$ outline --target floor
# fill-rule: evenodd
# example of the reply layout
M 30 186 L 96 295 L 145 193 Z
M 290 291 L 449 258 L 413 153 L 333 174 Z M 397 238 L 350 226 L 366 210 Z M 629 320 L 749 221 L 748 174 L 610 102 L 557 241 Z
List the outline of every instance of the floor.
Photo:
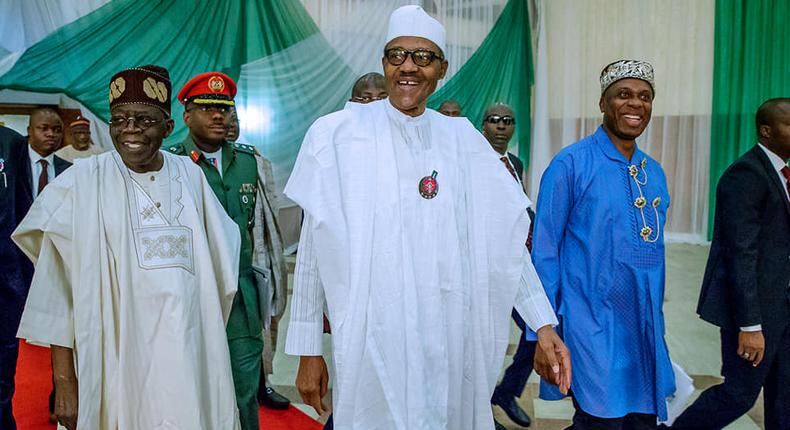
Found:
M 721 381 L 719 374 L 721 363 L 717 329 L 699 319 L 695 312 L 698 295 L 708 251 L 708 246 L 681 244 L 669 244 L 667 248 L 667 279 L 665 304 L 664 308 L 667 331 L 666 337 L 672 360 L 683 368 L 693 378 L 695 390 L 689 401 L 693 401 L 702 390 Z M 533 374 L 520 400 L 522 406 L 534 420 L 531 429 L 540 430 L 564 429 L 569 423 L 574 409 L 568 400 L 550 402 L 537 399 L 538 385 L 537 377 Z M 270 378 L 270 382 L 277 390 L 292 399 L 297 407 L 320 421 L 326 417 L 318 417 L 312 409 L 302 403 L 294 386 L 295 377 L 299 359 L 283 354 L 281 350 L 275 354 L 274 366 L 275 372 Z M 750 412 L 728 427 L 729 430 L 743 430 L 762 429 L 762 407 L 760 399 Z M 506 417 L 503 411 L 495 406 L 493 415 L 509 429 L 522 429 Z M 518 338 L 517 330 L 514 325 L 511 335 L 511 346 L 503 368 L 509 364 Z M 278 345 L 284 345 L 288 316 L 288 310 L 281 321 Z M 325 335 L 325 351 L 329 351 L 329 336 Z M 327 363 L 331 366 L 331 360 L 328 356 Z

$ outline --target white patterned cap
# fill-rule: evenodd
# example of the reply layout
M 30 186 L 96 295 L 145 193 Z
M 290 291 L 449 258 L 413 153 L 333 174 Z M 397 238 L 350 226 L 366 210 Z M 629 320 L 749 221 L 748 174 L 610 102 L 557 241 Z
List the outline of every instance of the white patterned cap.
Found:
M 388 31 L 386 37 L 387 43 L 398 37 L 405 36 L 409 36 L 420 37 L 429 40 L 435 44 L 445 53 L 445 30 L 441 23 L 426 13 L 420 6 L 412 5 L 407 5 L 399 8 L 392 12 L 389 21 Z
M 647 62 L 638 60 L 619 60 L 608 65 L 602 70 L 600 78 L 601 90 L 602 95 L 610 85 L 620 80 L 628 78 L 640 79 L 648 83 L 655 94 L 654 70 L 651 64 Z

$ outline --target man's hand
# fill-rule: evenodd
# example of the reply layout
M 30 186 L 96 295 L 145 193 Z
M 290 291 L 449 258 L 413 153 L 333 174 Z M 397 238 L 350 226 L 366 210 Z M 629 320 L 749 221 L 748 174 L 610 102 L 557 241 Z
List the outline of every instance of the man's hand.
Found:
M 57 418 L 59 423 L 68 430 L 76 430 L 77 426 L 78 410 L 78 382 L 74 368 L 73 353 L 73 349 L 55 345 L 51 345 L 51 351 L 53 375 L 53 379 L 55 386 L 55 398 L 54 413 Z
M 764 357 L 765 347 L 765 340 L 761 331 L 756 331 L 752 332 L 740 331 L 738 338 L 738 347 L 737 354 L 742 358 L 752 363 L 753 367 L 756 367 L 760 364 Z
M 299 367 L 296 379 L 296 386 L 304 402 L 314 408 L 319 415 L 323 415 L 327 411 L 327 407 L 323 404 L 322 399 L 327 392 L 329 376 L 326 364 L 322 356 L 301 356 Z
M 554 385 L 558 385 L 560 390 L 563 394 L 567 394 L 570 387 L 572 378 L 571 371 L 571 363 L 570 352 L 551 326 L 547 325 L 542 327 L 538 331 L 538 344 L 536 350 L 534 361 L 534 368 L 537 373 L 548 382 Z
M 76 380 L 71 380 L 55 379 L 55 393 L 54 414 L 57 418 L 58 422 L 64 427 L 69 430 L 76 430 L 77 426 L 78 410 L 78 384 Z

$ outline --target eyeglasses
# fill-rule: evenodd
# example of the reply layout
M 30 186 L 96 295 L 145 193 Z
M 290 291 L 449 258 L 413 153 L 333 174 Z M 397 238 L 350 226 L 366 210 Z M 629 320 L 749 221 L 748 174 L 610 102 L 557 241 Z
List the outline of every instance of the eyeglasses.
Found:
M 407 57 L 411 56 L 412 60 L 417 66 L 424 67 L 428 66 L 436 59 L 442 61 L 444 58 L 430 50 L 420 48 L 412 51 L 407 50 L 403 48 L 396 47 L 385 50 L 384 55 L 389 63 L 394 66 L 398 66 L 402 64 L 406 61 Z
M 383 100 L 387 98 L 387 95 L 381 95 L 383 96 L 371 97 L 363 97 L 353 96 L 351 99 L 352 102 L 363 103 L 369 103 L 375 101 Z
M 511 116 L 490 115 L 485 118 L 485 121 L 490 123 L 493 124 L 497 124 L 501 121 L 505 125 L 510 125 L 515 124 L 515 118 Z
M 232 108 L 230 106 L 218 105 L 197 105 L 189 109 L 186 111 L 199 110 L 208 113 L 218 113 L 225 114 L 230 112 Z
M 129 121 L 133 121 L 136 126 L 143 130 L 144 130 L 162 122 L 166 119 L 164 118 L 157 119 L 150 116 L 140 115 L 127 117 L 118 115 L 110 117 L 109 126 L 117 128 L 124 128 L 129 125 Z

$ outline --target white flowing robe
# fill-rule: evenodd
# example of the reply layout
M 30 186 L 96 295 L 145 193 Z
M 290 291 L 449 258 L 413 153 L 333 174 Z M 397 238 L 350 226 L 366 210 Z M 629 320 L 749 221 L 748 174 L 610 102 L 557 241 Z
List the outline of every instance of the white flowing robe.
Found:
M 34 343 L 74 348 L 79 391 L 78 428 L 99 430 L 186 429 L 226 430 L 238 428 L 238 419 L 225 330 L 225 325 L 236 290 L 240 241 L 238 229 L 224 211 L 199 170 L 189 159 L 165 153 L 164 179 L 169 181 L 169 200 L 159 207 L 132 177 L 115 151 L 78 161 L 46 187 L 12 237 L 35 264 L 35 274 L 17 335 Z
M 481 134 L 465 119 L 447 117 L 430 110 L 415 119 L 401 114 L 386 100 L 365 105 L 349 103 L 345 109 L 317 120 L 306 135 L 285 193 L 305 210 L 305 229 L 299 250 L 286 352 L 293 355 L 321 355 L 321 317 L 325 298 L 332 329 L 333 358 L 336 370 L 333 392 L 333 418 L 336 429 L 449 429 L 493 429 L 490 401 L 509 339 L 509 318 L 514 304 L 532 329 L 557 322 L 524 246 L 530 222 L 525 210 L 530 203 Z M 435 171 L 439 193 L 432 199 L 424 199 L 418 191 L 418 182 Z

